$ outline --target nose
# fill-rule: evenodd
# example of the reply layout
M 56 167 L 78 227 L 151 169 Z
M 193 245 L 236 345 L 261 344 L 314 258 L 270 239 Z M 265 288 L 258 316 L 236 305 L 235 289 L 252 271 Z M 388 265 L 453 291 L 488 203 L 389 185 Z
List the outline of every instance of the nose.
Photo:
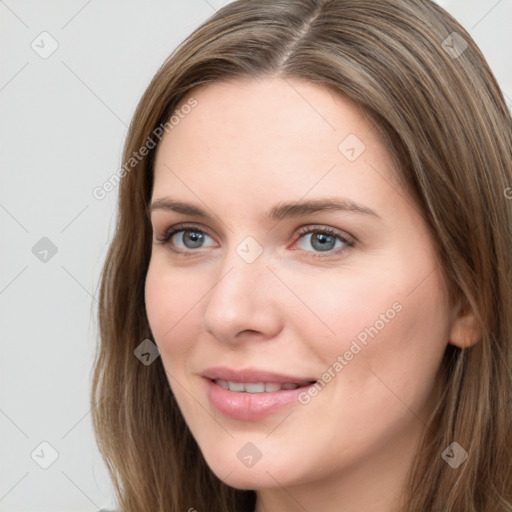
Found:
M 222 264 L 210 291 L 206 296 L 203 317 L 203 328 L 220 341 L 233 344 L 238 343 L 245 339 L 269 339 L 277 335 L 282 328 L 282 303 L 279 299 L 280 292 L 279 281 L 268 267 L 264 252 L 256 260 L 249 262 L 243 259 L 235 250 L 231 249 Z

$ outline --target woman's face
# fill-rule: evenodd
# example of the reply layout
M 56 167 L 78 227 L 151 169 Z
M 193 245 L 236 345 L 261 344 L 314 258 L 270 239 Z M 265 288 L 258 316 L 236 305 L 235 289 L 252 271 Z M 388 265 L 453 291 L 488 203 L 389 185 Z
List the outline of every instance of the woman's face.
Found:
M 436 374 L 450 336 L 452 315 L 429 233 L 412 200 L 398 182 L 390 155 L 377 136 L 377 130 L 352 103 L 318 85 L 302 81 L 274 78 L 257 81 L 219 83 L 198 87 L 192 95 L 198 103 L 193 109 L 182 109 L 179 121 L 163 138 L 157 152 L 151 219 L 155 237 L 145 289 L 148 319 L 173 393 L 188 425 L 212 471 L 230 486 L 248 489 L 278 488 L 344 479 L 367 489 L 372 474 L 379 474 L 381 484 L 390 475 L 407 474 L 416 444 L 435 402 Z M 231 369 L 234 373 L 208 374 L 236 382 L 285 382 L 284 377 L 250 374 L 250 370 L 280 374 L 306 386 L 296 390 L 264 391 L 257 384 L 246 391 L 226 390 L 203 375 L 215 366 Z M 170 201 L 182 203 L 203 211 L 204 215 L 174 211 Z M 171 227 L 187 223 L 164 244 L 156 243 Z M 329 200 L 342 206 L 321 209 Z M 306 381 L 319 381 L 308 388 Z M 232 389 L 247 389 L 234 383 Z

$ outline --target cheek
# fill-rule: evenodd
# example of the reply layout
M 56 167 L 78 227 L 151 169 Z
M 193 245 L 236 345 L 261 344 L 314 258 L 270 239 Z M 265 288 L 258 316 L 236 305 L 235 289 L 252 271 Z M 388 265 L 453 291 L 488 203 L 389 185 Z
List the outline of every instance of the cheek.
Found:
M 195 308 L 202 295 L 190 281 L 185 282 L 179 271 L 171 271 L 160 263 L 156 261 L 151 261 L 147 273 L 145 285 L 145 297 L 146 311 L 151 330 L 155 342 L 164 356 L 164 362 L 166 358 L 164 354 L 172 350 L 173 355 L 186 351 L 186 338 L 182 335 L 185 329 L 190 336 L 191 322 L 196 321 L 198 308 Z
M 362 347 L 365 341 L 371 339 L 369 331 L 385 331 L 399 314 L 398 310 L 402 309 L 400 301 L 404 295 L 400 291 L 400 284 L 396 280 L 385 282 L 382 276 L 366 273 L 351 268 L 339 273 L 333 272 L 312 276 L 287 276 L 288 282 L 293 282 L 293 289 L 296 296 L 302 299 L 303 305 L 292 297 L 288 299 L 291 306 L 283 314 L 289 314 L 290 325 L 301 325 L 301 332 L 309 334 L 299 334 L 305 341 L 318 340 L 330 356 L 348 350 L 353 340 L 358 340 Z
M 167 283 L 165 277 L 158 270 L 157 266 L 151 260 L 148 270 L 145 283 L 145 301 L 147 317 L 153 334 L 157 342 L 164 331 L 172 326 L 172 320 L 169 316 L 169 312 L 174 311 L 174 306 L 172 296 L 168 292 Z
M 430 391 L 448 341 L 449 333 L 449 308 L 439 272 L 433 273 L 418 286 L 419 276 L 426 274 L 417 256 L 418 267 L 405 267 L 399 263 L 386 271 L 363 274 L 354 269 L 338 279 L 335 277 L 324 282 L 307 278 L 294 282 L 296 293 L 303 298 L 317 318 L 307 311 L 295 316 L 295 324 L 301 338 L 321 360 L 322 371 L 329 372 L 324 379 L 337 381 L 334 386 L 342 395 L 349 389 L 358 403 L 362 400 L 374 404 L 386 396 L 392 397 L 394 393 L 407 403 L 419 403 Z M 332 379 L 332 375 L 344 374 L 342 379 Z
M 355 410 L 363 403 L 384 414 L 401 416 L 404 406 L 421 415 L 431 390 L 448 341 L 449 331 L 448 308 L 434 275 L 432 282 L 410 294 L 410 287 L 404 285 L 402 293 L 377 291 L 366 304 L 359 301 L 351 309 L 358 321 L 351 324 L 351 331 L 342 343 L 343 350 L 331 355 L 343 354 L 347 363 L 343 370 L 346 384 L 338 391 L 344 395 L 349 387 L 352 396 L 351 403 Z

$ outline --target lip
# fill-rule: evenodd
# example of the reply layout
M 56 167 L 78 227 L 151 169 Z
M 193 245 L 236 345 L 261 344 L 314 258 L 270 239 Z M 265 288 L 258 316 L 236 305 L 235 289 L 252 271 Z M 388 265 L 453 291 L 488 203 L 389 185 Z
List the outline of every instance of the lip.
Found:
M 293 403 L 298 404 L 300 393 L 307 392 L 308 386 L 297 388 L 293 390 L 283 390 L 272 392 L 253 393 L 245 392 L 235 392 L 225 389 L 213 381 L 207 378 L 203 378 L 206 388 L 206 392 L 210 402 L 215 408 L 220 413 L 231 418 L 248 421 L 255 421 L 264 418 L 273 414 L 280 409 Z
M 218 379 L 234 382 L 255 383 L 259 382 L 286 383 L 296 383 L 300 385 L 306 385 L 313 381 L 317 382 L 317 379 L 313 377 L 309 378 L 286 375 L 252 368 L 237 370 L 228 367 L 218 366 L 206 369 L 201 375 L 206 378 L 211 380 Z
M 316 383 L 316 379 L 307 379 L 251 369 L 237 371 L 224 367 L 214 367 L 205 371 L 202 375 L 209 401 L 219 413 L 231 418 L 248 421 L 257 421 L 273 414 L 279 410 L 294 403 L 298 403 L 298 398 L 301 393 L 307 392 L 308 388 Z M 303 385 L 299 388 L 291 390 L 283 390 L 272 392 L 253 393 L 245 392 L 235 392 L 227 390 L 215 383 L 213 379 L 220 379 L 235 382 L 273 382 L 280 383 L 291 382 Z

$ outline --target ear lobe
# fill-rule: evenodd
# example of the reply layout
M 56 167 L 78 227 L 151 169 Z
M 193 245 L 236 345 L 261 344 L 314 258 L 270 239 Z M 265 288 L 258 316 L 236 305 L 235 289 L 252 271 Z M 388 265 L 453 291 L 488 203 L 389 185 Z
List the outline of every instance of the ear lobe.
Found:
M 449 343 L 460 348 L 467 348 L 479 342 L 482 337 L 482 331 L 476 317 L 470 307 L 468 305 L 463 312 L 459 307 L 459 313 L 453 322 L 449 339 Z

